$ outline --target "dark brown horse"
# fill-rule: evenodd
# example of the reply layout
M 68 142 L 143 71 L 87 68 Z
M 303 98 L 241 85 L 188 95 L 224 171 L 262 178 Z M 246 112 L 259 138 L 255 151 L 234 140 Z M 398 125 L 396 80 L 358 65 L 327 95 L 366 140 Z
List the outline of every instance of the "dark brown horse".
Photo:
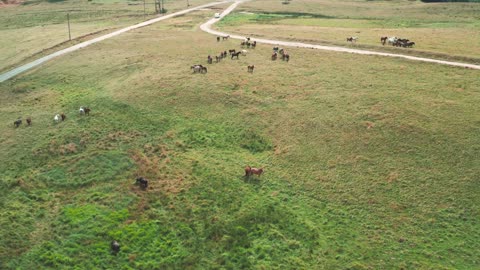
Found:
M 288 63 L 289 59 L 289 54 L 288 53 L 284 53 L 282 56 L 282 60 L 287 61 Z
M 231 56 L 231 58 L 232 60 L 235 56 L 238 60 L 239 59 L 239 55 L 243 52 L 240 51 L 235 53 L 234 52 Z
M 208 64 L 212 64 L 213 60 L 211 56 L 209 55 L 208 54 L 207 60 Z
M 26 120 L 28 126 L 30 126 L 32 123 L 31 117 L 28 117 Z
M 386 37 L 381 37 L 381 40 L 380 38 L 382 45 L 385 45 L 386 41 L 387 41 L 388 37 L 384 36 Z
M 248 72 L 253 73 L 255 66 L 253 65 L 250 66 L 250 64 L 247 69 Z
M 60 117 L 61 115 L 61 119 L 63 122 L 66 118 L 66 115 L 64 113 L 61 113 Z M 85 109 L 86 109 L 86 108 L 85 107 Z M 86 114 L 86 111 L 85 112 Z

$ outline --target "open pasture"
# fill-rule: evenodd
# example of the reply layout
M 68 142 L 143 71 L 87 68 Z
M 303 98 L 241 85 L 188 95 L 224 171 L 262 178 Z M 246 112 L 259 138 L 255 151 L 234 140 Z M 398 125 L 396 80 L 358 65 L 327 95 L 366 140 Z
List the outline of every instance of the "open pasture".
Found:
M 374 57 L 285 47 L 291 57 L 290 62 L 269 60 L 273 48 L 259 44 L 237 60 L 225 59 L 218 63 L 207 64 L 207 56 L 241 47 L 238 40 L 216 41 L 216 37 L 200 32 L 197 25 L 211 17 L 212 11 L 201 11 L 136 30 L 58 58 L 0 85 L 0 207 L 0 269 L 65 269 L 77 267 L 84 269 L 220 269 L 475 269 L 479 263 L 480 236 L 478 135 L 480 119 L 478 71 L 390 58 Z M 243 178 L 245 165 L 265 168 L 261 177 Z M 32 126 L 12 126 L 18 116 L 32 116 Z M 148 189 L 143 190 L 133 184 L 139 175 L 149 179 Z M 196 64 L 207 65 L 208 74 L 193 74 L 190 67 Z M 53 123 L 53 115 L 64 112 L 67 116 L 65 122 Z M 122 247 L 116 256 L 109 251 L 113 239 Z M 92 108 L 90 116 L 79 116 L 80 105 Z M 256 65 L 253 73 L 247 71 L 248 65 Z
M 310 42 L 340 45 L 346 46 L 346 37 L 355 36 L 360 38 L 357 47 L 391 52 L 430 56 L 442 59 L 455 59 L 477 63 L 480 62 L 480 21 L 478 15 L 480 11 L 480 6 L 476 3 L 432 3 L 428 4 L 415 1 L 293 1 L 288 5 L 282 5 L 280 1 L 254 1 L 243 4 L 238 10 L 221 21 L 217 26 L 224 31 L 268 38 L 303 40 Z M 413 49 L 394 48 L 381 45 L 380 40 L 381 36 L 395 36 L 415 41 L 416 45 Z

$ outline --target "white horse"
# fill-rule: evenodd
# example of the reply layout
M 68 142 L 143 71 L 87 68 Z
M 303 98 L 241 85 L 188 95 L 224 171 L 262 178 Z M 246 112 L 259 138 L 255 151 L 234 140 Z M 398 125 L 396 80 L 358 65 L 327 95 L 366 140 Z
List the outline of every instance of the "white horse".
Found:
M 193 73 L 199 73 L 203 70 L 203 66 L 201 65 L 193 65 L 195 66 L 191 66 L 191 68 L 193 71 Z
M 61 118 L 62 117 L 58 114 L 57 113 L 54 117 L 54 121 L 57 123 L 60 122 Z
M 241 50 L 241 54 L 244 56 L 246 56 L 248 51 L 246 50 Z
M 79 110 L 80 115 L 81 114 L 85 114 L 85 111 L 83 106 L 81 106 Z
M 392 45 L 399 39 L 396 37 L 388 37 L 387 40 L 388 44 L 392 44 Z

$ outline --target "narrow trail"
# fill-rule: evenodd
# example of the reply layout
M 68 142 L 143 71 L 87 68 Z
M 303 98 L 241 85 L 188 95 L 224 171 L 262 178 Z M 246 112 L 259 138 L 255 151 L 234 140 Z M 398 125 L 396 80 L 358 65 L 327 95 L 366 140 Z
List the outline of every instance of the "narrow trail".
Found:
M 447 65 L 480 70 L 480 65 L 466 63 L 447 61 L 406 55 L 380 52 L 347 48 L 335 46 L 327 46 L 297 42 L 282 41 L 256 38 L 254 40 L 258 43 L 277 45 L 291 47 L 307 48 L 331 51 L 351 53 L 358 54 L 391 57 L 402 58 L 415 61 L 420 61 L 433 63 Z M 201 30 L 214 35 L 221 36 L 230 36 L 230 38 L 243 40 L 247 37 L 222 32 L 211 29 L 211 26 L 235 9 L 238 5 L 246 1 L 236 1 L 220 14 L 220 18 L 213 18 L 200 26 Z
M 56 52 L 16 68 L 0 75 L 0 83 L 40 65 L 56 57 L 75 51 L 93 44 L 119 35 L 128 31 L 140 28 L 164 20 L 180 15 L 204 8 L 227 3 L 232 1 L 222 1 L 220 2 L 214 2 L 192 8 L 187 9 L 167 15 L 149 20 L 141 23 L 118 30 L 109 34 L 98 37 L 78 44 Z M 378 52 L 365 50 L 353 49 L 335 46 L 327 46 L 297 42 L 293 42 L 265 39 L 254 38 L 259 43 L 277 45 L 291 47 L 307 48 L 331 51 L 351 53 L 359 54 L 402 58 L 415 61 L 420 61 L 446 65 L 475 69 L 480 70 L 480 65 L 440 60 L 397 54 Z M 249 0 L 236 1 L 221 13 L 219 18 L 213 18 L 200 26 L 201 30 L 214 35 L 221 36 L 229 35 L 231 38 L 245 40 L 244 36 L 235 35 L 222 32 L 211 29 L 211 26 L 233 11 L 238 5 Z
M 5 81 L 19 74 L 29 70 L 42 64 L 56 57 L 75 51 L 93 44 L 119 35 L 128 31 L 140 28 L 164 20 L 204 8 L 227 3 L 232 1 L 222 1 L 220 2 L 214 2 L 180 11 L 167 15 L 156 18 L 131 26 L 118 30 L 109 34 L 98 37 L 88 41 L 83 42 L 73 46 L 56 52 L 38 59 L 9 71 L 0 75 L 0 83 Z

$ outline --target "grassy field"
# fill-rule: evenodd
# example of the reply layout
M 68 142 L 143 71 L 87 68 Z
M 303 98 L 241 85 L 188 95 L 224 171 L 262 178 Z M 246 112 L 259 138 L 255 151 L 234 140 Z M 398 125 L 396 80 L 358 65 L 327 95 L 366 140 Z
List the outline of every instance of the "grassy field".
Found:
M 199 23 L 211 17 L 212 11 L 201 11 L 130 32 L 61 57 L 0 85 L 0 246 L 0 269 L 403 269 L 477 269 L 480 264 L 479 156 L 480 98 L 478 71 L 402 60 L 292 48 L 290 62 L 270 61 L 271 47 L 259 45 L 246 56 L 209 65 L 207 74 L 191 74 L 190 66 L 226 50 L 239 47 L 236 40 L 216 42 L 215 38 L 198 30 Z M 246 164 L 266 169 L 260 178 L 245 179 L 243 169 Z M 144 192 L 132 183 L 139 174 L 149 179 L 150 188 Z M 20 116 L 32 116 L 33 125 L 14 128 L 12 122 Z M 117 256 L 111 255 L 109 244 L 114 238 L 121 243 L 121 251 Z M 91 117 L 78 116 L 78 108 L 83 105 L 92 108 Z M 53 124 L 53 115 L 63 112 L 68 116 L 65 122 Z M 255 64 L 255 73 L 248 74 L 245 66 Z
M 67 46 L 86 39 L 90 38 L 90 34 L 99 32 L 104 33 L 135 24 L 156 16 L 153 1 L 146 1 L 146 16 L 144 16 L 143 1 L 106 1 L 102 0 L 82 1 L 77 0 L 59 1 L 49 1 L 27 0 L 21 4 L 0 8 L 0 45 L 2 49 L 0 53 L 0 71 L 6 71 L 27 61 L 41 57 L 44 50 L 51 52 L 57 50 L 56 46 L 63 43 Z M 168 13 L 187 8 L 185 1 L 164 1 Z M 196 6 L 210 2 L 206 0 L 188 0 L 190 6 Z M 67 19 L 67 13 L 69 13 L 70 19 L 71 37 L 73 41 L 69 42 Z
M 480 17 L 480 6 L 476 3 L 423 3 L 415 1 L 330 1 L 317 0 L 313 1 L 291 1 L 289 5 L 282 5 L 281 1 L 253 1 L 244 4 L 233 14 L 224 19 L 218 26 L 222 30 L 254 36 L 284 39 L 304 40 L 308 42 L 350 46 L 399 53 L 405 53 L 445 59 L 455 59 L 461 61 L 480 63 Z M 414 49 L 406 48 L 395 48 L 391 46 L 382 46 L 379 38 L 383 36 L 396 36 L 413 40 L 416 44 Z M 356 45 L 347 44 L 346 37 L 359 36 L 359 41 Z

